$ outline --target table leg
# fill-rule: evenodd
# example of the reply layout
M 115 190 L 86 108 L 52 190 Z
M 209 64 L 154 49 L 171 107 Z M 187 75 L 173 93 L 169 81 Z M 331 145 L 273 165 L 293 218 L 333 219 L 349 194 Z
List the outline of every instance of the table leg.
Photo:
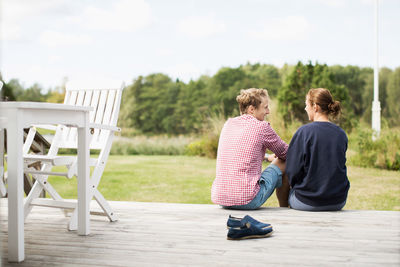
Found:
M 12 134 L 8 134 L 7 139 L 8 169 L 8 244 L 9 262 L 19 262 L 24 260 L 24 213 L 23 202 L 24 198 L 23 183 L 23 156 L 22 152 L 23 142 L 23 128 L 18 125 L 19 121 L 17 117 L 21 114 L 17 114 L 15 118 L 9 118 L 7 132 Z
M 87 126 L 85 127 L 78 128 L 78 188 L 78 235 L 86 235 L 90 234 L 90 187 L 89 189 L 90 184 L 89 159 L 90 155 L 89 146 L 89 130 Z M 88 125 L 89 121 L 89 115 L 85 114 L 86 121 L 85 125 Z

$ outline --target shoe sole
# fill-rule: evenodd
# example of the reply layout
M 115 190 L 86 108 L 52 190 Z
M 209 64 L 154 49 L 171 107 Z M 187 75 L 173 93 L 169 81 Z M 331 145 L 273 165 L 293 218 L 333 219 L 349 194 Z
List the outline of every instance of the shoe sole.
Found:
M 272 232 L 269 233 L 264 235 L 256 235 L 246 236 L 239 238 L 235 238 L 227 237 L 228 240 L 241 240 L 248 239 L 263 238 L 268 237 L 272 235 Z
M 240 227 L 233 227 L 227 226 L 228 231 L 230 229 L 240 229 Z M 267 226 L 260 229 L 267 229 L 272 228 L 272 225 L 269 225 L 271 226 Z

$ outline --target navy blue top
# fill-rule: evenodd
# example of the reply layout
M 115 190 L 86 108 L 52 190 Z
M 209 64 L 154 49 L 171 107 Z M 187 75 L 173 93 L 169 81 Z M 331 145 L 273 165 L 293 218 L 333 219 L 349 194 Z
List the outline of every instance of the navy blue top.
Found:
M 350 184 L 347 177 L 346 160 L 346 153 L 348 141 L 347 137 L 343 129 L 333 123 L 327 122 L 313 122 L 299 128 L 292 139 L 287 153 L 286 170 L 291 187 L 295 190 L 295 194 L 296 198 L 305 204 L 313 206 L 318 206 L 333 205 L 342 203 L 346 200 Z

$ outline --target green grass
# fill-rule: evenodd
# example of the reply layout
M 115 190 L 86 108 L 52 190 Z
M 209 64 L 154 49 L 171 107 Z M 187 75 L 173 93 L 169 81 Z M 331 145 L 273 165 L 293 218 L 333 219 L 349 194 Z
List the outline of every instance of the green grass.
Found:
M 100 184 L 99 189 L 107 199 L 112 200 L 135 201 L 158 202 L 195 203 L 211 203 L 210 198 L 210 193 L 211 185 L 215 175 L 215 160 L 206 158 L 183 156 L 110 156 Z M 76 178 L 65 184 L 65 178 L 61 177 L 50 177 L 49 180 L 61 195 L 67 198 L 76 198 Z
M 215 160 L 201 157 L 177 156 L 110 156 L 98 190 L 109 200 L 157 202 L 192 203 L 211 203 L 210 196 L 210 190 L 215 174 Z M 348 175 L 351 183 L 351 187 L 345 209 L 395 210 L 400 211 L 400 172 L 377 169 L 348 166 Z M 76 198 L 76 179 L 67 180 L 62 177 L 50 177 L 49 180 L 64 198 Z M 279 206 L 274 194 L 264 205 L 268 206 Z
M 360 209 L 383 210 L 393 210 L 400 211 L 400 171 L 391 171 L 372 168 L 352 167 L 348 167 L 348 174 L 351 184 L 346 209 Z

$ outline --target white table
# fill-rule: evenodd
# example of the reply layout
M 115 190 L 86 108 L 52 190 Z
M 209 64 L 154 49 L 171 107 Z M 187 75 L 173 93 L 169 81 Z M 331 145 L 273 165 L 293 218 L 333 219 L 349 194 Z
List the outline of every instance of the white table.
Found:
M 0 128 L 7 129 L 8 176 L 8 260 L 11 262 L 19 262 L 24 260 L 24 223 L 23 156 L 23 129 L 29 127 L 33 124 L 61 124 L 74 126 L 78 128 L 78 210 L 78 235 L 87 235 L 90 233 L 89 186 L 89 159 L 90 155 L 89 150 L 89 112 L 93 108 L 60 104 L 29 102 L 0 102 Z M 0 146 L 3 146 L 2 138 L 0 136 Z M 0 135 L 4 132 L 0 130 Z

